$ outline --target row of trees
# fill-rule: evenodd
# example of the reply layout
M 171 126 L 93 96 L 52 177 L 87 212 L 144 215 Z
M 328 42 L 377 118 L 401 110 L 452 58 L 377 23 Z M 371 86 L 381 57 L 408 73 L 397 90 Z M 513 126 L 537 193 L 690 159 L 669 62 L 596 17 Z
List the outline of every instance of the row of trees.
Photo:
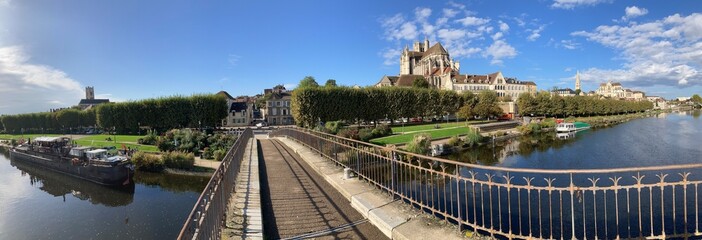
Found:
M 0 120 L 5 130 L 10 133 L 29 133 L 49 132 L 61 133 L 71 128 L 91 127 L 96 126 L 110 130 L 114 129 L 118 133 L 138 133 L 140 127 L 147 127 L 162 132 L 175 128 L 192 127 L 213 127 L 219 125 L 222 119 L 227 116 L 228 108 L 225 97 L 218 95 L 196 95 L 188 97 L 177 96 L 128 102 L 101 104 L 96 108 L 84 111 L 76 109 L 70 109 L 53 112 L 34 113 L 2 116 Z
M 607 115 L 637 112 L 641 112 L 653 108 L 653 104 L 648 101 L 629 101 L 613 99 L 601 99 L 597 97 L 584 96 L 564 97 L 553 95 L 546 91 L 542 91 L 533 96 L 529 94 L 521 94 L 517 100 L 517 104 L 521 115 L 549 116 L 557 117 L 578 116 Z
M 7 115 L 0 117 L 0 122 L 7 133 L 23 133 L 61 133 L 69 129 L 77 129 L 83 127 L 96 126 L 96 114 L 95 110 L 82 111 L 77 109 L 66 109 L 55 112 L 47 112 L 12 115 Z
M 291 111 L 296 122 L 304 126 L 310 127 L 314 126 L 320 121 L 324 122 L 340 120 L 353 121 L 357 120 L 374 121 L 381 119 L 398 119 L 404 117 L 437 116 L 448 114 L 454 114 L 464 106 L 468 106 L 470 115 L 485 117 L 494 116 L 497 112 L 497 98 L 495 92 L 487 91 L 480 93 L 478 97 L 470 92 L 460 94 L 453 91 L 417 88 L 407 88 L 387 87 L 383 88 L 371 87 L 366 88 L 332 87 L 325 88 L 313 87 L 306 87 L 293 90 L 291 105 Z M 485 109 L 489 111 L 481 111 Z
M 99 105 L 97 109 L 97 124 L 101 127 L 107 129 L 115 129 L 117 133 L 137 133 L 140 127 L 148 127 L 163 132 L 170 129 L 188 127 L 196 128 L 203 127 L 214 127 L 221 124 L 221 120 L 227 116 L 228 109 L 225 97 L 218 95 L 196 95 L 188 97 L 178 96 L 129 102 L 114 103 Z

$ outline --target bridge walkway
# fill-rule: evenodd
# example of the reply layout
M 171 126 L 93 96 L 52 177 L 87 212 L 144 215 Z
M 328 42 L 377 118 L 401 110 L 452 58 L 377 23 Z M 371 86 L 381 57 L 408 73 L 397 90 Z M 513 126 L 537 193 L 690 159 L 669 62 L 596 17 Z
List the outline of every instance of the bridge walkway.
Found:
M 348 200 L 315 171 L 293 151 L 284 144 L 277 140 L 259 138 L 259 145 L 261 188 L 261 200 L 264 228 L 264 235 L 266 239 L 297 239 L 306 238 L 329 239 L 388 239 L 385 235 L 353 208 Z

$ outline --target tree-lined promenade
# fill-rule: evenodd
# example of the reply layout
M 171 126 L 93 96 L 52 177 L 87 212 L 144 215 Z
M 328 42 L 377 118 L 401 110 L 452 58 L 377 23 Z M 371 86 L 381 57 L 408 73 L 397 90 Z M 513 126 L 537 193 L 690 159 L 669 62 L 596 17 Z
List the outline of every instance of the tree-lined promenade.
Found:
M 195 95 L 188 97 L 178 96 L 127 102 L 102 104 L 93 109 L 83 111 L 76 109 L 68 109 L 55 112 L 48 112 L 12 115 L 1 116 L 0 121 L 5 132 L 14 134 L 25 133 L 65 133 L 71 129 L 97 127 L 107 130 L 122 133 L 136 134 L 140 132 L 140 128 L 148 128 L 163 132 L 175 128 L 190 127 L 194 128 L 205 127 L 216 127 L 227 114 L 226 99 L 218 95 Z

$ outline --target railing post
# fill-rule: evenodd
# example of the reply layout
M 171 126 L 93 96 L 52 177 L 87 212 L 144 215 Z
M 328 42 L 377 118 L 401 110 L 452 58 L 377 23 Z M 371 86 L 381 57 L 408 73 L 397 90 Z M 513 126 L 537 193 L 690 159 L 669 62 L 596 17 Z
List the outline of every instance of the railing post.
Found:
M 396 172 L 397 156 L 395 151 L 392 151 L 391 153 L 392 157 L 391 162 L 391 184 L 390 188 L 393 192 L 397 192 L 396 189 Z M 393 197 L 394 199 L 394 195 L 393 193 Z

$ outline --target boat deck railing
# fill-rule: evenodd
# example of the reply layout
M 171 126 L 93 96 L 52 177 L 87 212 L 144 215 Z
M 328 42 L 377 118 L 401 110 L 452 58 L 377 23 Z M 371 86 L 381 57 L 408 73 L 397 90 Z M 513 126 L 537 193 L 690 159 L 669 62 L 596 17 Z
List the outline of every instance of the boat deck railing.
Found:
M 694 164 L 617 168 L 585 169 L 528 169 L 479 165 L 421 155 L 300 128 L 283 128 L 273 131 L 270 136 L 288 137 L 312 149 L 333 163 L 353 170 L 359 178 L 399 199 L 441 219 L 458 225 L 461 230 L 469 230 L 493 237 L 504 239 L 581 239 L 664 238 L 699 239 L 702 234 L 700 230 L 700 210 L 699 187 L 702 183 L 702 164 Z

